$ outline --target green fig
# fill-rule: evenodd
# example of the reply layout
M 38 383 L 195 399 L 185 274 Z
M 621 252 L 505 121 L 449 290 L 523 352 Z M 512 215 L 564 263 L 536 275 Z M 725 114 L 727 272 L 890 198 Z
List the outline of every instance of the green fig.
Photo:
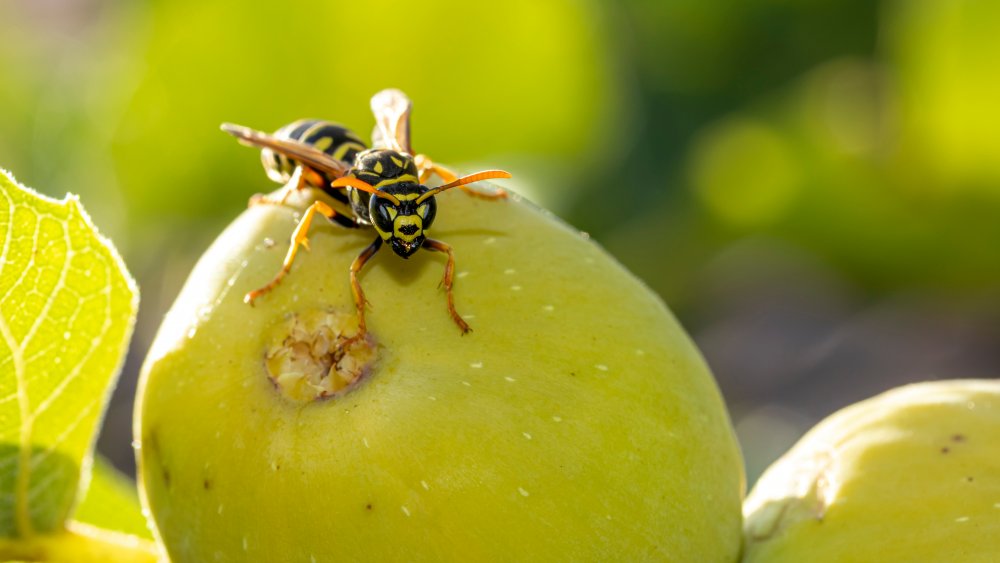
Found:
M 378 235 L 315 221 L 309 233 L 309 251 L 300 252 L 288 276 L 249 306 L 243 295 L 270 282 L 279 268 L 307 197 L 282 205 L 254 205 L 235 220 L 202 257 L 161 327 L 143 368 L 135 434 L 143 500 L 173 561 L 648 561 L 732 562 L 739 558 L 743 477 L 741 458 L 721 396 L 698 351 L 658 297 L 585 236 L 520 199 L 484 200 L 455 190 L 439 196 L 433 236 L 454 246 L 454 306 L 474 331 L 464 335 L 450 316 L 441 283 L 446 255 L 419 251 L 406 261 L 383 250 L 358 275 L 369 303 L 366 338 L 360 338 L 348 272 L 351 262 Z
M 954 380 L 908 385 L 848 407 L 824 420 L 765 472 L 746 500 L 746 563 L 826 563 L 930 561 L 938 563 L 1000 561 L 1000 390 L 1000 381 Z

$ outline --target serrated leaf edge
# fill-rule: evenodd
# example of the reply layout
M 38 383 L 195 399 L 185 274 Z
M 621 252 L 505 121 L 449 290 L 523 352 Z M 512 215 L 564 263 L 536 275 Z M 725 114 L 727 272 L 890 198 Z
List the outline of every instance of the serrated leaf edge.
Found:
M 21 418 L 19 437 L 18 473 L 15 488 L 15 522 L 20 535 L 28 538 L 34 533 L 30 517 L 30 482 L 32 463 L 31 436 L 34 419 L 43 410 L 41 404 L 37 412 L 31 414 L 28 396 L 25 392 L 25 362 L 20 345 L 10 330 L 2 313 L 0 313 L 0 336 L 11 351 L 17 386 L 17 396 Z M 75 195 L 69 193 L 61 200 L 50 197 L 20 183 L 10 171 L 0 168 L 0 172 L 17 188 L 29 195 L 49 203 L 68 208 L 68 217 L 79 216 L 89 231 L 93 233 L 98 243 L 108 252 L 112 265 L 119 270 L 132 297 L 130 303 L 130 315 L 123 336 L 126 346 L 113 370 L 110 382 L 102 397 L 85 407 L 81 416 L 68 427 L 67 433 L 97 405 L 104 406 L 121 370 L 134 327 L 139 301 L 139 289 L 116 248 L 107 237 L 102 235 Z M 77 500 L 85 492 L 90 476 L 91 454 L 84 456 L 78 487 Z M 0 253 L 0 270 L 8 250 L 11 237 L 9 234 Z M 52 392 L 55 396 L 64 387 L 65 380 Z M 96 438 L 96 433 L 91 438 L 91 451 Z M 10 202 L 13 211 L 14 203 Z M 33 334 L 34 328 L 28 334 Z

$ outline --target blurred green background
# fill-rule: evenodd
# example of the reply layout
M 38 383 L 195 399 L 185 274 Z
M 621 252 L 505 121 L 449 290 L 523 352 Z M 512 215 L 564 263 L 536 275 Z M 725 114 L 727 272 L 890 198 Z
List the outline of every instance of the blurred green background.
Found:
M 162 317 L 199 254 L 254 193 L 272 190 L 253 153 L 217 130 L 223 120 L 271 130 L 302 116 L 337 120 L 367 136 L 372 124 L 367 99 L 380 88 L 401 87 L 414 101 L 414 148 L 461 169 L 502 166 L 516 175 L 509 185 L 592 235 L 667 301 L 702 348 L 723 389 L 744 447 L 751 481 L 813 422 L 841 406 L 906 381 L 1000 374 L 1000 85 L 1000 3 L 970 0 L 744 0 L 510 1 L 498 5 L 450 0 L 363 2 L 288 1 L 265 7 L 229 0 L 8 0 L 0 5 L 0 163 L 24 183 L 54 196 L 78 193 L 100 229 L 114 240 L 142 287 L 142 308 L 133 345 L 100 442 L 100 449 L 126 471 L 130 468 L 131 397 L 140 363 Z

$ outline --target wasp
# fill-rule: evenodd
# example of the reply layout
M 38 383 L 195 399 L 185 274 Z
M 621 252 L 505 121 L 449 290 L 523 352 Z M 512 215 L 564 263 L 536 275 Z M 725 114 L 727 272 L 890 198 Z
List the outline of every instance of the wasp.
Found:
M 446 293 L 448 314 L 464 335 L 472 329 L 456 310 L 453 295 L 455 259 L 452 247 L 444 242 L 426 237 L 437 213 L 436 195 L 453 188 L 460 188 L 470 195 L 492 199 L 506 198 L 506 191 L 498 190 L 488 193 L 471 190 L 469 184 L 483 180 L 512 177 L 503 170 L 487 170 L 461 177 L 422 154 L 414 155 L 410 141 L 411 102 L 400 90 L 388 89 L 377 93 L 370 102 L 376 123 L 372 136 L 372 148 L 367 148 L 357 135 L 340 125 L 315 119 L 295 121 L 270 134 L 231 124 L 222 124 L 222 130 L 236 137 L 243 144 L 261 149 L 262 162 L 269 178 L 284 185 L 279 197 L 258 196 L 251 200 L 251 205 L 264 203 L 281 204 L 295 191 L 310 188 L 321 190 L 344 209 L 339 210 L 321 199 L 314 200 L 301 217 L 291 236 L 290 245 L 279 271 L 269 283 L 246 294 L 243 300 L 249 304 L 274 289 L 289 272 L 300 247 L 310 248 L 307 235 L 316 213 L 345 228 L 373 228 L 378 236 L 351 263 L 349 274 L 359 324 L 358 333 L 352 340 L 366 337 L 367 329 L 365 315 L 366 299 L 357 275 L 385 243 L 400 257 L 408 258 L 420 249 L 445 253 L 447 260 L 441 284 Z M 424 185 L 433 173 L 444 180 L 444 184 L 433 187 Z

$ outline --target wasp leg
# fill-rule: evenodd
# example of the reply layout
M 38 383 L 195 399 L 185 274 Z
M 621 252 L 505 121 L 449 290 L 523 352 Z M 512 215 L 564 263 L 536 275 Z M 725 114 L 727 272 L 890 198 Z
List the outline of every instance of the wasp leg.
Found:
M 356 259 L 352 263 L 350 269 L 350 279 L 358 316 L 359 330 L 357 335 L 349 340 L 352 341 L 363 338 L 367 331 L 365 316 L 365 307 L 368 303 L 357 277 L 358 272 L 363 268 L 366 263 L 380 248 L 382 244 L 382 238 L 376 238 L 373 243 L 366 247 Z
M 446 292 L 447 298 L 448 311 L 452 319 L 458 326 L 461 330 L 463 335 L 470 332 L 471 328 L 457 312 L 454 305 L 454 300 L 452 291 L 455 263 L 452 247 L 446 243 L 428 238 L 423 242 L 423 247 L 430 250 L 447 253 L 448 258 L 441 284 L 442 284 Z
M 437 175 L 446 183 L 450 183 L 458 179 L 458 175 L 454 172 L 433 162 L 430 158 L 425 155 L 416 155 L 415 162 L 419 171 L 419 182 L 423 185 L 432 173 Z M 509 195 L 504 189 L 494 186 L 491 191 L 485 191 L 474 189 L 470 186 L 459 186 L 459 188 L 469 195 L 475 197 L 489 200 L 506 199 Z
M 357 223 L 353 220 L 338 213 L 327 204 L 321 201 L 316 201 L 308 208 L 291 236 L 290 245 L 282 266 L 278 273 L 267 285 L 247 293 L 244 297 L 244 302 L 252 305 L 256 299 L 270 291 L 279 284 L 282 279 L 290 270 L 300 246 L 309 249 L 307 233 L 313 218 L 317 212 L 331 220 L 346 227 L 358 227 Z
M 255 194 L 249 199 L 248 207 L 265 204 L 268 205 L 284 205 L 288 198 L 294 193 L 303 189 L 314 186 L 322 186 L 325 182 L 322 176 L 310 168 L 301 165 L 296 167 L 288 182 L 281 189 L 277 198 L 262 194 Z

